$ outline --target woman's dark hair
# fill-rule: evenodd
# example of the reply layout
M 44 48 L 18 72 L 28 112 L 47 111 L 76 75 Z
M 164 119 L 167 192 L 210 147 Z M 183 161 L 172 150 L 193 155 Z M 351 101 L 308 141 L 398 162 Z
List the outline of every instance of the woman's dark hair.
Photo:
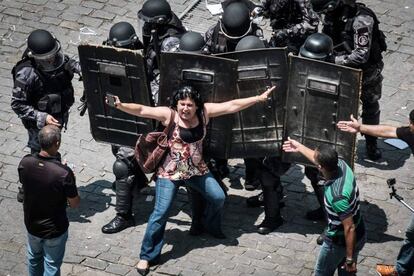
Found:
M 198 115 L 201 115 L 202 112 L 204 107 L 204 103 L 199 92 L 191 86 L 187 85 L 183 86 L 174 92 L 171 102 L 171 108 L 175 109 L 176 111 L 178 103 L 179 100 L 183 100 L 187 98 L 189 98 L 194 101 L 197 107 L 198 107 L 197 112 Z
M 338 155 L 335 149 L 332 147 L 328 145 L 321 145 L 316 148 L 316 153 L 315 160 L 318 164 L 329 172 L 335 172 L 338 168 Z

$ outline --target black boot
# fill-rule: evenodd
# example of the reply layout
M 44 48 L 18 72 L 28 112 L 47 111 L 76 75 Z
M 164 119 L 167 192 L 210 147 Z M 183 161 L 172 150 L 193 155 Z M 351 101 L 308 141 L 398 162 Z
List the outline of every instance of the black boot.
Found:
M 259 234 L 266 235 L 273 231 L 283 224 L 284 220 L 280 217 L 276 218 L 269 218 L 265 217 L 265 218 L 261 224 L 259 226 L 258 224 L 258 229 L 257 231 Z
M 191 229 L 190 227 L 189 233 L 190 235 L 195 236 L 201 235 L 204 231 L 204 228 L 202 223 L 203 217 L 206 207 L 206 202 L 205 200 L 199 192 L 189 187 L 188 186 L 187 190 L 191 198 L 192 216 Z
M 121 215 L 117 214 L 114 219 L 113 219 L 107 224 L 102 227 L 102 232 L 106 234 L 110 234 L 119 232 L 127 228 L 135 225 L 134 217 L 130 216 L 129 218 L 125 218 Z
M 376 141 L 374 142 L 376 143 L 371 142 L 370 144 L 367 140 L 366 143 L 366 153 L 368 158 L 373 161 L 376 161 L 382 158 L 382 154 L 380 150 L 378 149 Z
M 257 207 L 264 206 L 264 199 L 263 192 L 262 192 L 258 194 L 258 195 L 250 197 L 246 199 L 246 203 L 248 207 Z

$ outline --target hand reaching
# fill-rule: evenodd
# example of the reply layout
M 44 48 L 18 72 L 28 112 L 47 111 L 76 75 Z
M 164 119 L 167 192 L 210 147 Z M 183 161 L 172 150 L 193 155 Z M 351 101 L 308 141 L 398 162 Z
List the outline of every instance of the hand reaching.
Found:
M 282 147 L 283 151 L 288 152 L 299 152 L 299 147 L 303 145 L 297 141 L 292 139 L 289 136 L 288 139 L 284 142 Z
M 355 133 L 360 132 L 360 130 L 361 124 L 354 118 L 352 114 L 351 115 L 350 117 L 351 121 L 340 121 L 337 123 L 337 127 L 342 131 L 351 133 Z
M 277 86 L 272 86 L 260 95 L 256 96 L 258 97 L 258 101 L 263 102 L 267 100 L 269 96 L 273 91 L 276 87 Z
M 46 125 L 54 125 L 58 127 L 62 126 L 61 125 L 58 120 L 53 117 L 53 116 L 48 114 L 46 117 Z

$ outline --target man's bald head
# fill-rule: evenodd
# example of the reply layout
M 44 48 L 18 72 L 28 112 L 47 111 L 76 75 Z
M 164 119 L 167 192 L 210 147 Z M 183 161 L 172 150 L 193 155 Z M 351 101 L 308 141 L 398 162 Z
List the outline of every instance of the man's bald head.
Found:
M 45 125 L 40 131 L 38 136 L 40 145 L 42 150 L 46 150 L 50 149 L 54 146 L 60 144 L 61 138 L 61 131 L 57 126 L 51 125 Z

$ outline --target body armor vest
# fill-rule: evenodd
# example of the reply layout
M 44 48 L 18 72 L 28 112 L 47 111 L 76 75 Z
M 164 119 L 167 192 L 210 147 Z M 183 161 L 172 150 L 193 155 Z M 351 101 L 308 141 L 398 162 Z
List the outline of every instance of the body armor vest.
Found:
M 357 3 L 356 11 L 354 16 L 350 17 L 346 22 L 342 21 L 341 19 L 341 15 L 332 16 L 332 18 L 336 18 L 333 25 L 329 30 L 329 34 L 333 40 L 334 45 L 338 45 L 344 42 L 350 50 L 354 50 L 354 32 L 353 25 L 356 17 L 360 15 L 368 15 L 374 19 L 374 24 L 372 32 L 372 39 L 370 49 L 370 55 L 368 60 L 366 64 L 360 66 L 361 69 L 365 69 L 371 65 L 376 64 L 382 60 L 382 52 L 387 49 L 384 33 L 379 29 L 379 22 L 374 12 L 363 4 Z M 339 23 L 338 20 L 341 20 Z
M 173 13 L 172 19 L 166 24 L 157 26 L 158 43 L 152 40 L 150 26 L 148 25 L 149 28 L 147 30 L 143 30 L 144 34 L 143 36 L 144 46 L 144 51 L 147 67 L 147 74 L 150 81 L 153 79 L 153 70 L 158 69 L 157 58 L 157 52 L 161 52 L 162 41 L 166 38 L 171 37 L 175 37 L 180 38 L 186 31 L 186 30 L 179 18 Z M 157 45 L 153 44 L 156 43 Z
M 26 67 L 30 67 L 34 69 L 35 74 L 38 76 L 40 81 L 38 85 L 33 87 L 32 91 L 28 91 L 27 98 L 28 103 L 33 106 L 38 110 L 45 112 L 51 115 L 57 115 L 58 117 L 62 117 L 74 103 L 74 89 L 71 82 L 74 76 L 74 75 L 69 66 L 69 57 L 65 55 L 65 60 L 62 67 L 52 73 L 45 73 L 37 69 L 35 63 L 31 59 L 24 55 L 23 56 L 22 60 L 15 65 L 12 70 L 13 80 L 15 80 L 17 72 Z

